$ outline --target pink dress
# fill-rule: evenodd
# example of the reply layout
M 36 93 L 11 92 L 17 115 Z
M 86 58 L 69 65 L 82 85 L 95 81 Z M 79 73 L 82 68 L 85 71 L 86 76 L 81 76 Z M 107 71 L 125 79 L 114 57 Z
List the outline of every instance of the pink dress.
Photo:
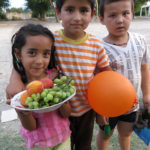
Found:
M 57 110 L 54 111 L 45 113 L 33 113 L 33 115 L 37 120 L 38 128 L 32 131 L 30 131 L 28 130 L 23 127 L 21 129 L 21 135 L 26 139 L 26 143 L 25 144 L 27 148 L 32 148 L 35 146 L 37 146 L 43 148 L 49 148 L 57 145 L 65 141 L 71 134 L 70 127 L 69 128 L 70 124 L 68 118 L 62 118 Z

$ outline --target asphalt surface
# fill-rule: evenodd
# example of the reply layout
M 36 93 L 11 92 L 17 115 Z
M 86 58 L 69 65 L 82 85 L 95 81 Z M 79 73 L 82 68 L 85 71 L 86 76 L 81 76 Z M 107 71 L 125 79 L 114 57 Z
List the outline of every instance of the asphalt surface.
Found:
M 47 27 L 52 31 L 58 30 L 58 29 L 62 28 L 61 24 L 57 23 L 54 23 L 54 21 L 48 20 L 44 22 L 45 21 L 30 20 L 26 20 L 28 21 L 0 21 L 0 115 L 3 110 L 6 110 L 11 108 L 10 106 L 6 105 L 6 101 L 5 90 L 8 83 L 12 68 L 11 49 L 11 38 L 14 33 L 22 26 L 25 24 L 30 23 L 39 23 Z M 137 18 L 133 20 L 133 21 L 130 28 L 130 31 L 136 32 L 142 34 L 146 37 L 148 45 L 150 46 L 150 18 Z M 100 21 L 93 21 L 86 30 L 86 31 L 95 35 L 100 38 L 101 38 L 107 35 L 107 31 L 105 27 L 98 22 Z M 1 123 L 0 121 L 0 129 L 3 125 L 7 127 L 7 123 Z

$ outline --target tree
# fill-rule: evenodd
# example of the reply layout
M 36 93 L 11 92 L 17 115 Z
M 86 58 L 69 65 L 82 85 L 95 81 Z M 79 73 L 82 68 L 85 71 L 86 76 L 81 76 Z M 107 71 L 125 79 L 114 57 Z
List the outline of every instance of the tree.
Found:
M 33 16 L 38 17 L 42 20 L 45 20 L 46 15 L 45 15 L 47 10 L 49 9 L 50 3 L 49 5 L 49 0 L 26 0 L 27 4 L 27 6 L 30 10 L 31 8 L 32 14 Z
M 9 0 L 0 0 L 0 19 L 6 19 L 7 18 L 5 12 L 1 9 L 8 7 L 9 5 Z
M 139 0 L 141 1 L 137 0 L 134 0 L 135 6 L 135 13 L 139 13 L 142 5 L 147 4 L 145 3 L 149 1 L 147 0 Z
M 135 10 L 135 14 L 136 13 L 140 12 L 141 6 L 145 4 L 146 4 L 146 2 L 150 1 L 148 0 L 134 0 L 134 3 L 135 7 L 134 5 Z M 98 0 L 98 3 L 97 0 L 96 1 L 96 3 L 97 7 L 95 8 L 99 8 L 99 6 L 97 5 L 99 5 L 101 0 Z
M 9 6 L 9 0 L 0 0 L 0 10 L 3 8 L 5 8 Z

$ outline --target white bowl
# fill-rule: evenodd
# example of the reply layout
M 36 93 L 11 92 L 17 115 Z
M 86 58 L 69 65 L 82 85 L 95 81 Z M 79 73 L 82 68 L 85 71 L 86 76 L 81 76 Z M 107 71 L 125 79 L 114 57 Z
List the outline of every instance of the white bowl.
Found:
M 76 93 L 76 91 L 71 95 L 67 98 L 61 102 L 57 104 L 55 104 L 51 106 L 43 108 L 33 109 L 27 108 L 29 107 L 23 107 L 25 106 L 21 105 L 20 100 L 21 95 L 27 90 L 23 91 L 15 95 L 11 100 L 11 106 L 16 109 L 26 111 L 30 111 L 38 113 L 48 112 L 53 111 L 57 109 L 64 103 L 72 98 Z

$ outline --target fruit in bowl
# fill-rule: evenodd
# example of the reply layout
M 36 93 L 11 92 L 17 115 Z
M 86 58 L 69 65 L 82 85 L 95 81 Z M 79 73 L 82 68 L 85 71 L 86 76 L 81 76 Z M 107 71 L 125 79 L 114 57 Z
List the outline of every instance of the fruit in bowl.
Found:
M 26 101 L 29 96 L 28 92 L 26 91 L 21 95 L 20 100 L 21 105 L 25 106 L 23 107 L 28 107 L 28 104 L 27 106 Z
M 62 102 L 74 94 L 76 90 L 74 86 L 73 87 L 74 80 L 71 78 L 65 77 L 67 76 L 63 76 L 59 79 L 57 78 L 53 81 L 47 78 L 41 79 L 38 83 L 37 81 L 33 81 L 27 85 L 27 91 L 20 96 L 24 98 L 20 98 L 20 102 L 22 105 L 31 109 L 37 109 L 51 106 L 59 103 Z M 54 85 L 55 83 L 55 87 Z
M 48 78 L 44 78 L 40 80 L 43 84 L 44 88 L 49 88 L 54 86 L 54 84 L 52 80 Z
M 40 93 L 44 90 L 44 86 L 42 82 L 37 80 L 30 82 L 26 87 L 26 89 L 28 93 L 30 96 L 34 93 L 34 94 L 39 93 Z

